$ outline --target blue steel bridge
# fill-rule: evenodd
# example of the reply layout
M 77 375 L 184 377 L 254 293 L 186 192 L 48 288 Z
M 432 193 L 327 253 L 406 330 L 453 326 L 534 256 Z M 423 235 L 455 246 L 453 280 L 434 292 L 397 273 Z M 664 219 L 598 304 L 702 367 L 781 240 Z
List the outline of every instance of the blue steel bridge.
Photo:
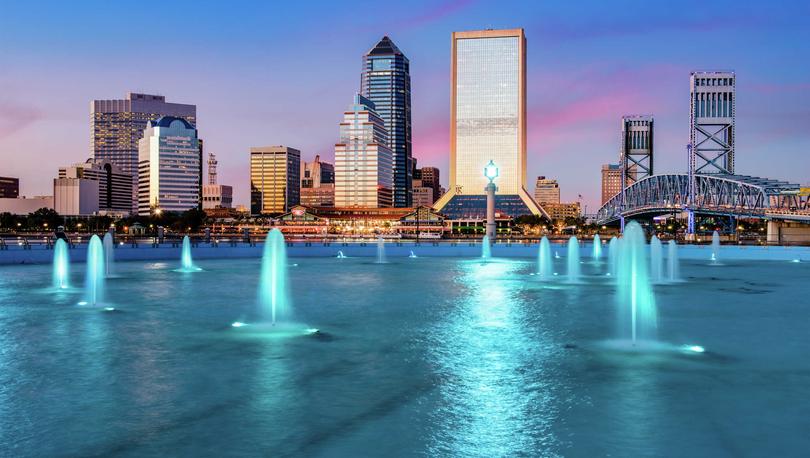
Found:
M 646 177 L 635 182 L 613 197 L 600 208 L 597 214 L 597 223 L 602 225 L 613 224 L 627 218 L 642 218 L 685 211 L 689 215 L 690 233 L 694 233 L 694 214 L 742 218 L 757 218 L 810 223 L 810 206 L 807 195 L 803 193 L 799 185 L 772 179 L 740 175 L 720 174 L 661 174 Z

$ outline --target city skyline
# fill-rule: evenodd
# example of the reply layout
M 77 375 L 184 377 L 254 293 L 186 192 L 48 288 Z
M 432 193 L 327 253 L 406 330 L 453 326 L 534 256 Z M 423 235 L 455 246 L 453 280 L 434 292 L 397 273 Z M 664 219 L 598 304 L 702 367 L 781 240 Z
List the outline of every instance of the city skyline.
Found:
M 249 202 L 247 149 L 254 144 L 290 144 L 300 148 L 307 162 L 319 153 L 324 161 L 333 162 L 334 127 L 349 95 L 357 90 L 358 58 L 384 35 L 388 35 L 411 59 L 413 106 L 413 154 L 421 166 L 436 166 L 443 171 L 443 184 L 447 187 L 449 152 L 450 33 L 474 29 L 524 27 L 529 41 L 527 77 L 528 177 L 544 174 L 557 177 L 563 190 L 562 201 L 572 201 L 581 193 L 591 213 L 599 202 L 599 165 L 616 162 L 620 145 L 617 133 L 623 114 L 650 113 L 656 118 L 656 172 L 685 172 L 687 164 L 685 146 L 689 139 L 689 73 L 702 70 L 734 70 L 737 76 L 736 173 L 766 176 L 802 183 L 810 181 L 808 90 L 807 65 L 793 56 L 806 54 L 808 32 L 800 20 L 810 8 L 798 2 L 788 2 L 779 9 L 762 10 L 727 2 L 704 6 L 704 17 L 690 15 L 689 8 L 657 5 L 641 12 L 595 3 L 575 14 L 566 5 L 547 6 L 509 2 L 496 4 L 468 1 L 433 3 L 423 2 L 371 12 L 373 26 L 349 33 L 342 18 L 354 9 L 324 4 L 314 16 L 297 5 L 282 5 L 273 16 L 285 23 L 261 37 L 247 25 L 267 19 L 272 11 L 261 5 L 246 11 L 207 9 L 192 12 L 195 27 L 221 18 L 221 26 L 186 43 L 196 58 L 177 63 L 171 55 L 153 57 L 149 71 L 143 70 L 142 57 L 152 54 L 142 36 L 172 36 L 178 16 L 189 12 L 182 4 L 168 7 L 162 17 L 133 31 L 122 31 L 113 24 L 94 24 L 94 19 L 123 10 L 124 5 L 49 5 L 41 18 L 52 34 L 38 34 L 24 26 L 34 19 L 18 5 L 9 5 L 0 26 L 4 60 L 10 63 L 0 74 L 0 85 L 6 89 L 0 99 L 0 156 L 7 160 L 1 175 L 20 177 L 21 195 L 51 194 L 53 173 L 61 164 L 86 161 L 89 149 L 87 104 L 92 100 L 118 98 L 126 92 L 158 93 L 173 102 L 197 105 L 200 136 L 206 140 L 206 150 L 218 154 L 221 182 L 235 185 L 234 204 Z M 316 55 L 331 69 L 320 73 L 298 65 L 302 55 Z M 133 21 L 148 13 L 129 10 Z M 277 40 L 276 34 L 292 34 L 292 40 Z M 280 66 L 284 72 L 266 72 Z M 94 40 L 102 32 L 106 40 Z

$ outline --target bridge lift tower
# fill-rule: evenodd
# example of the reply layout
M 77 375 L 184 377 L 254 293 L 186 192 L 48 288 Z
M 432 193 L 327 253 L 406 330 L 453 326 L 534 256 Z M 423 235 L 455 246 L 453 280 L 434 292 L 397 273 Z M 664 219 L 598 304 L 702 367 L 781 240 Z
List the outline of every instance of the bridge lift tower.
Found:
M 627 115 L 622 117 L 622 134 L 619 164 L 621 175 L 622 190 L 642 179 L 654 174 L 653 167 L 654 161 L 653 150 L 653 133 L 654 121 L 652 115 Z M 624 218 L 621 217 L 621 231 L 624 231 Z M 624 199 L 624 192 L 621 192 L 622 200 Z

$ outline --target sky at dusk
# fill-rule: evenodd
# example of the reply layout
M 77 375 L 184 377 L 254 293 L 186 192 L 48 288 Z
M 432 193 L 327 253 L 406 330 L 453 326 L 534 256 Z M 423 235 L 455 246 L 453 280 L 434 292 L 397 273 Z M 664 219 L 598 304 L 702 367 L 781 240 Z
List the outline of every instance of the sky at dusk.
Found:
M 209 151 L 218 154 L 220 183 L 235 186 L 235 204 L 248 204 L 248 151 L 251 146 L 282 144 L 300 149 L 306 161 L 318 154 L 331 161 L 343 112 L 360 86 L 361 55 L 387 34 L 411 60 L 414 154 L 420 166 L 437 166 L 448 184 L 450 32 L 490 28 L 526 28 L 528 51 L 528 188 L 531 193 L 537 174 L 559 179 L 563 200 L 572 201 L 581 193 L 591 214 L 599 202 L 601 164 L 617 161 L 620 137 L 620 117 L 625 114 L 655 115 L 656 172 L 684 172 L 689 118 L 689 72 L 693 70 L 733 70 L 737 72 L 736 172 L 810 184 L 810 1 L 745 2 L 741 1 L 652 2 L 648 1 L 534 2 L 452 0 L 393 2 L 185 2 L 18 2 L 0 0 L 0 175 L 20 177 L 22 195 L 50 195 L 58 167 L 85 160 L 90 154 L 90 100 L 123 98 L 127 91 L 164 94 L 169 102 L 197 104 L 199 133 Z

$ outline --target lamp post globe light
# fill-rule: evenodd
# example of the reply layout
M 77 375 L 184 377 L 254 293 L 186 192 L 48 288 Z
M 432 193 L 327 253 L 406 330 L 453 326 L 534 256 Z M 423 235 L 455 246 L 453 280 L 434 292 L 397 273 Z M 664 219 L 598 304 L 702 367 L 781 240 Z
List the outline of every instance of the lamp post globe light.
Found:
M 494 179 L 498 177 L 498 168 L 491 159 L 484 169 L 484 176 L 490 180 L 485 189 L 487 197 L 486 212 L 486 216 L 487 220 L 486 225 L 486 236 L 489 238 L 490 242 L 494 240 L 496 235 L 495 210 L 495 194 L 497 187 L 494 183 Z

